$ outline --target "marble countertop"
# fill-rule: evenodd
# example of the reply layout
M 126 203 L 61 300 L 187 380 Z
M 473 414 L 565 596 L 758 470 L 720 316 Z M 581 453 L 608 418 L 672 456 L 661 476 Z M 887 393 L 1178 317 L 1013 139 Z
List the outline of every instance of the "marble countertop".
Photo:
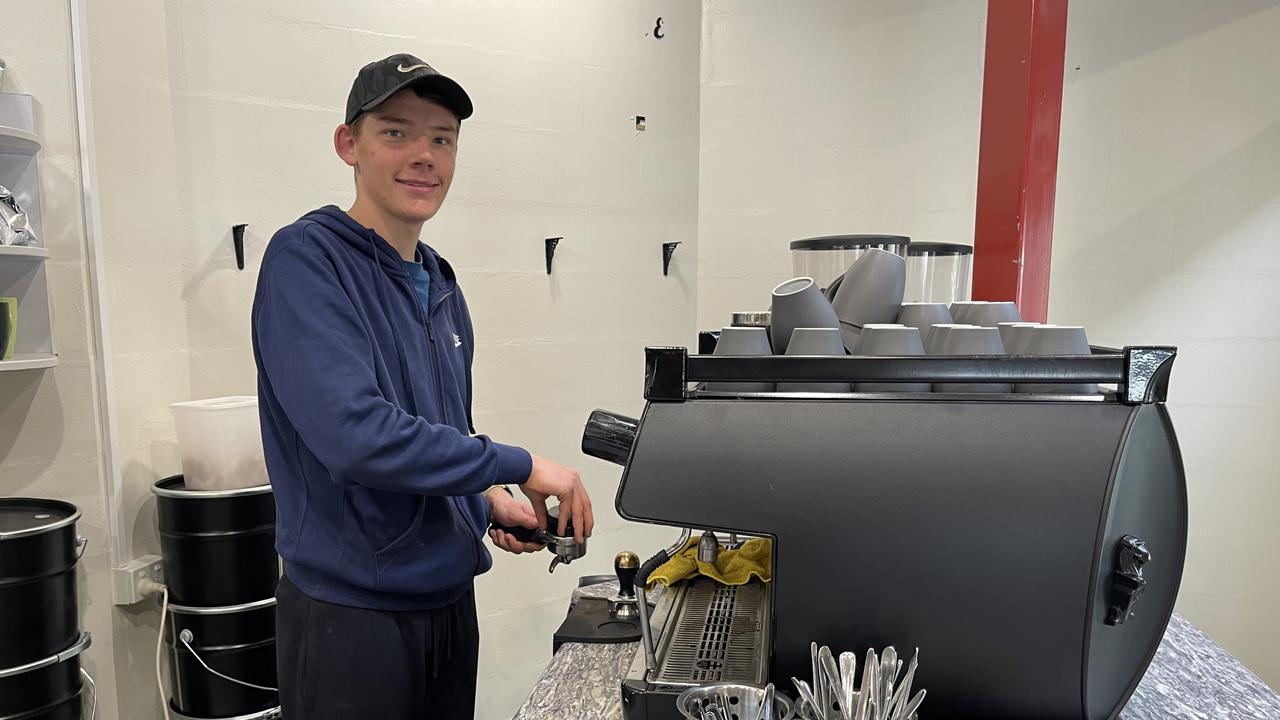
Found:
M 1123 711 L 1119 720 L 1275 720 L 1280 717 L 1280 696 L 1220 646 L 1175 613 L 1147 673 Z M 554 656 L 513 720 L 623 720 L 619 684 L 628 667 L 639 643 L 607 644 L 565 643 Z M 582 596 L 609 597 L 617 590 L 616 580 L 575 590 L 573 601 Z

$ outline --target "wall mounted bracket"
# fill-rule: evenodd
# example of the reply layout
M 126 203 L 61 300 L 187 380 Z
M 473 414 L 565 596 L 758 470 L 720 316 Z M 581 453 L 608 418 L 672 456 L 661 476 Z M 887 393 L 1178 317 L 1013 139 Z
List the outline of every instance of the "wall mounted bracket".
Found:
M 244 269 L 244 232 L 247 226 L 246 224 L 234 224 L 232 228 L 233 245 L 235 253 L 237 267 L 240 271 Z
M 667 242 L 662 244 L 663 252 L 663 275 L 667 277 L 669 270 L 669 266 L 676 247 L 681 243 L 677 241 L 675 242 Z
M 552 271 L 552 264 L 555 251 L 557 246 L 564 237 L 549 237 L 544 240 L 546 267 L 546 274 L 550 275 Z

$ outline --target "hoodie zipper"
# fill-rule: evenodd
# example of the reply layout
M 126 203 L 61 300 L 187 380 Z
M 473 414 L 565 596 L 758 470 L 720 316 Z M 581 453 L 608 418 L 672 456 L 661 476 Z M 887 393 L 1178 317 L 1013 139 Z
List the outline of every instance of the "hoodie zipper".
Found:
M 433 374 L 436 384 L 436 396 L 438 401 L 443 422 L 448 422 L 444 415 L 444 410 L 442 398 L 442 380 L 439 369 L 440 359 L 436 357 L 435 342 L 432 319 L 437 309 L 441 307 L 446 300 L 452 296 L 453 292 L 448 291 L 437 298 L 435 302 L 431 304 L 430 310 L 424 317 L 429 342 L 432 346 L 433 360 Z M 478 537 L 482 538 L 483 534 L 480 530 L 472 521 L 468 513 L 463 511 L 460 505 L 461 500 L 455 496 L 449 496 L 449 500 L 453 506 L 455 511 L 463 523 L 467 527 Z M 478 569 L 480 562 L 480 555 L 473 542 L 472 549 L 474 567 Z
M 438 413 L 441 423 L 449 423 L 445 411 L 443 400 L 443 383 L 439 366 L 442 361 L 437 349 L 431 316 L 435 309 L 441 306 L 445 300 L 452 296 L 452 291 L 448 291 L 436 299 L 428 311 L 422 311 L 420 306 L 420 312 L 429 342 L 432 359 L 432 376 Z
M 441 422 L 448 424 L 443 401 L 443 383 L 439 367 L 442 361 L 438 354 L 432 321 L 432 316 L 438 308 L 442 306 L 445 301 L 452 296 L 453 290 L 440 295 L 427 311 L 423 311 L 419 302 L 420 316 L 425 327 L 432 357 L 432 374 L 438 411 Z M 448 496 L 447 500 L 453 509 L 455 514 L 474 535 L 481 535 L 480 531 L 471 521 L 467 513 L 462 510 L 457 497 Z M 472 542 L 471 549 L 473 557 L 473 567 L 478 569 L 480 562 L 480 555 Z M 411 286 L 410 290 L 416 300 L 416 291 Z

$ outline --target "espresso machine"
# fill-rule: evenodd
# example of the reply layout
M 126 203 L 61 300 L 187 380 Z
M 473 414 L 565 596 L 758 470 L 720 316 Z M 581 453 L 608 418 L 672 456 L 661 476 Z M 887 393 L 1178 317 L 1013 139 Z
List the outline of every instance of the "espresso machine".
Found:
M 749 357 L 710 356 L 716 337 L 704 332 L 698 356 L 683 348 L 647 347 L 643 415 L 637 420 L 605 411 L 593 412 L 583 437 L 583 452 L 624 466 L 615 506 L 625 519 L 682 528 L 681 540 L 641 564 L 636 588 L 697 529 L 772 538 L 772 581 L 729 588 L 702 577 L 664 591 L 651 611 L 641 595 L 645 637 L 620 688 L 627 720 L 679 719 L 673 700 L 684 689 L 708 682 L 733 681 L 791 689 L 791 678 L 811 678 L 810 642 L 856 652 L 893 645 L 906 655 L 919 648 L 917 684 L 930 692 L 922 717 L 1114 719 L 1135 689 L 1164 635 L 1182 575 L 1187 537 L 1186 481 L 1176 437 L 1165 403 L 1174 347 L 1097 348 L 1082 356 Z M 1082 396 L 1039 393 L 764 393 L 708 391 L 705 382 L 1012 383 L 1102 383 L 1102 390 Z

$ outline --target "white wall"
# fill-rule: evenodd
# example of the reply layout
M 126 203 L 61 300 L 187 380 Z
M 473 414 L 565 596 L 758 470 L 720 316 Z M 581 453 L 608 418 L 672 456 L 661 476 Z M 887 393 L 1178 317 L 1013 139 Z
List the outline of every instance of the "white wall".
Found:
M 970 243 L 973 235 L 986 3 L 943 0 L 891 2 L 716 0 L 704 3 L 699 218 L 699 329 L 716 329 L 727 324 L 731 311 L 768 309 L 771 287 L 791 276 L 790 240 L 846 232 L 905 234 L 919 240 Z
M 1280 64 L 1280 1 L 1169 4 L 1160 0 L 1115 3 L 1102 0 L 1072 0 L 1069 13 L 1050 307 L 1050 321 L 1085 324 L 1094 342 L 1114 345 L 1150 342 L 1178 345 L 1168 402 L 1179 436 L 1189 481 L 1191 537 L 1178 609 L 1274 686 L 1280 686 L 1280 530 L 1273 517 L 1280 504 L 1280 386 L 1274 373 L 1280 365 L 1280 106 L 1276 69 Z
M 44 144 L 38 157 L 44 222 L 43 245 L 51 252 L 46 264 L 52 311 L 53 342 L 60 364 L 54 369 L 0 373 L 0 496 L 10 495 L 59 498 L 76 504 L 83 512 L 77 528 L 89 543 L 76 571 L 80 598 L 80 627 L 93 635 L 93 645 L 83 658 L 85 668 L 97 679 L 104 706 L 115 706 L 113 638 L 104 507 L 100 484 L 101 470 L 86 294 L 83 215 L 68 10 L 65 2 L 30 2 L 26 0 L 0 0 L 0 16 L 5 18 L 5 41 L 0 53 L 8 65 L 0 91 L 33 95 L 36 131 Z
M 696 281 L 699 6 L 678 0 L 576 1 L 551 4 L 507 1 L 366 2 L 357 13 L 344 2 L 145 0 L 123 6 L 95 4 L 91 16 L 96 124 L 123 470 L 133 553 L 156 551 L 151 482 L 178 469 L 169 402 L 255 390 L 248 314 L 261 253 L 272 232 L 322 203 L 348 207 L 353 198 L 351 171 L 332 153 L 331 132 L 341 119 L 351 81 L 361 65 L 395 52 L 413 52 L 460 81 L 475 99 L 476 115 L 462 126 L 458 174 L 442 213 L 427 225 L 423 238 L 452 260 L 469 300 L 477 330 L 476 419 L 480 431 L 581 468 L 597 509 L 597 527 L 587 559 L 547 576 L 548 554 L 500 557 L 477 585 L 482 631 L 480 718 L 510 717 L 539 676 L 577 576 L 611 571 L 613 555 L 622 548 L 648 554 L 675 536 L 671 531 L 622 524 L 612 509 L 619 469 L 580 455 L 582 424 L 595 406 L 640 412 L 644 345 L 693 342 Z M 143 642 L 155 637 L 156 612 L 131 611 L 115 661 L 121 676 L 120 717 L 149 717 L 157 707 Z M 246 271 L 235 270 L 229 228 L 248 222 Z M 551 277 L 544 273 L 543 238 L 563 235 Z M 661 274 L 661 244 L 680 240 L 669 278 Z M 635 131 L 635 114 L 647 116 L 647 131 Z M 661 15 L 665 38 L 648 35 Z

